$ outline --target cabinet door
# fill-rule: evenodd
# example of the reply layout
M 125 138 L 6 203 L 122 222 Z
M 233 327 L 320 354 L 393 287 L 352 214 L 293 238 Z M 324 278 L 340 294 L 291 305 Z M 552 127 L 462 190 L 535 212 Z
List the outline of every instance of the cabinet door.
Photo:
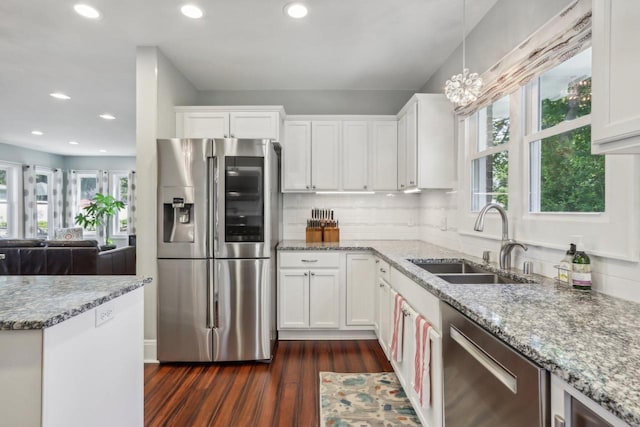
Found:
M 397 181 L 399 190 L 405 190 L 407 186 L 407 163 L 406 165 L 407 157 L 406 149 L 407 145 L 407 116 L 405 114 L 399 118 L 398 124 L 397 157 Z
M 308 270 L 285 269 L 280 269 L 278 284 L 278 302 L 279 300 L 278 320 L 279 328 L 285 329 L 292 328 L 309 328 L 309 274 Z
M 270 139 L 279 140 L 279 113 L 275 112 L 232 112 L 230 115 L 230 136 L 237 138 L 243 138 Z
M 346 325 L 352 326 L 363 325 L 374 325 L 375 301 L 376 269 L 375 258 L 370 255 L 347 254 L 346 305 Z
M 308 307 L 309 305 L 309 328 L 339 328 L 340 322 L 340 317 L 339 308 L 340 304 L 339 287 L 339 269 L 332 269 L 322 270 L 318 269 L 310 271 Z
M 370 177 L 369 181 L 373 187 L 372 190 L 379 191 L 385 191 L 396 190 L 398 187 L 398 125 L 397 121 L 374 121 L 372 124 L 372 141 L 371 143 L 372 151 L 370 173 Z
M 389 359 L 389 347 L 391 336 L 392 317 L 393 313 L 391 310 L 391 305 L 390 301 L 391 295 L 389 285 L 382 279 L 378 279 L 378 315 L 379 317 L 378 322 L 379 326 L 378 335 L 378 340 L 388 359 Z
M 368 121 L 343 121 L 342 128 L 342 189 L 356 191 L 368 190 L 369 185 L 368 172 L 369 151 L 368 148 Z
M 192 112 L 192 113 L 182 113 L 182 134 L 178 137 L 191 138 L 223 138 L 229 134 L 229 113 L 223 112 Z M 179 121 L 180 114 L 177 117 Z
M 418 140 L 417 129 L 418 129 L 417 122 L 417 111 L 418 107 L 417 102 L 412 104 L 407 111 L 406 118 L 406 184 L 409 188 L 417 186 L 417 161 L 418 149 L 417 144 Z
M 601 0 L 593 2 L 593 20 L 592 119 L 593 153 L 640 153 L 640 105 L 638 101 L 639 92 L 633 83 L 640 73 L 640 56 L 638 52 L 637 41 L 640 37 L 640 28 L 637 23 L 640 19 L 640 2 L 633 0 Z
M 309 190 L 311 186 L 311 121 L 287 121 L 285 124 L 285 136 L 283 144 L 282 156 L 283 158 L 282 184 L 284 191 L 299 191 Z
M 312 121 L 312 136 L 311 153 L 312 165 L 311 169 L 312 175 L 311 184 L 312 190 L 322 190 L 337 191 L 339 188 L 339 158 L 340 136 L 340 122 L 336 121 Z

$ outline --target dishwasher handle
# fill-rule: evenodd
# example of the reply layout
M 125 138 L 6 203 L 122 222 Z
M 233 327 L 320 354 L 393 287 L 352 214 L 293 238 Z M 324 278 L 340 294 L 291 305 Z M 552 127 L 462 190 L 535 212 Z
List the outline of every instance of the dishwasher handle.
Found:
M 517 378 L 495 361 L 475 343 L 461 333 L 459 330 L 452 325 L 450 327 L 450 337 L 457 343 L 472 357 L 477 361 L 497 379 L 507 387 L 513 394 L 517 394 Z

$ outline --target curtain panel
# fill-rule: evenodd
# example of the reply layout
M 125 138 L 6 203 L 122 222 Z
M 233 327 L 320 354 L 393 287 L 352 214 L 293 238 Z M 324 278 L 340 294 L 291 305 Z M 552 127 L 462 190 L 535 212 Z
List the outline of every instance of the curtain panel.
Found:
M 136 217 L 136 175 L 135 171 L 130 171 L 128 175 L 128 198 L 127 202 L 128 206 L 128 216 L 127 220 L 128 228 L 128 235 L 136 235 L 136 225 L 135 221 Z
M 65 226 L 70 228 L 75 226 L 75 217 L 77 213 L 78 199 L 78 181 L 77 172 L 74 170 L 68 170 L 66 173 L 66 194 L 64 206 L 65 206 Z
M 53 179 L 52 186 L 52 196 L 53 222 L 50 226 L 50 235 L 54 235 L 55 231 L 63 227 L 64 219 L 64 206 L 63 204 L 64 200 L 63 187 L 63 171 L 60 169 L 54 169 L 52 172 Z
M 477 101 L 464 107 L 456 107 L 455 113 L 462 116 L 468 116 L 480 109 L 515 91 L 520 87 L 526 85 L 529 81 L 580 52 L 591 44 L 591 0 L 576 0 L 548 22 L 481 76 L 485 84 L 482 92 Z
M 36 169 L 35 165 L 23 165 L 23 197 L 24 219 L 24 234 L 25 238 L 37 238 L 37 210 L 36 187 Z

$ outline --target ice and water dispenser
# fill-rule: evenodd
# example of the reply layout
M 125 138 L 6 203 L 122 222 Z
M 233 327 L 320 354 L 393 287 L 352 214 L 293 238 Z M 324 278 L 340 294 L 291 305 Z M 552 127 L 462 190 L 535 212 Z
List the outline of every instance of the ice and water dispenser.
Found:
M 176 243 L 181 242 L 186 243 L 190 243 L 194 242 L 194 225 L 193 210 L 194 206 L 193 195 L 193 191 L 188 188 L 177 189 L 163 188 L 164 197 L 163 204 L 163 242 L 168 243 Z

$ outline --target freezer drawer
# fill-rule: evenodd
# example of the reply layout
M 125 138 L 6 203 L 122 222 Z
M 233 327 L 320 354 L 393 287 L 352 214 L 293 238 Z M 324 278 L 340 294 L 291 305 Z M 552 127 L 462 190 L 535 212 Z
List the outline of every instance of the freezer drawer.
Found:
M 273 303 L 271 293 L 271 287 L 275 285 L 271 283 L 270 266 L 270 259 L 226 259 L 215 261 L 214 287 L 213 334 L 213 361 L 263 360 L 272 358 L 271 321 L 270 321 Z
M 212 361 L 211 340 L 212 330 L 207 326 L 208 272 L 213 268 L 213 260 L 199 260 L 159 259 L 158 265 L 158 359 L 163 362 L 180 361 Z

